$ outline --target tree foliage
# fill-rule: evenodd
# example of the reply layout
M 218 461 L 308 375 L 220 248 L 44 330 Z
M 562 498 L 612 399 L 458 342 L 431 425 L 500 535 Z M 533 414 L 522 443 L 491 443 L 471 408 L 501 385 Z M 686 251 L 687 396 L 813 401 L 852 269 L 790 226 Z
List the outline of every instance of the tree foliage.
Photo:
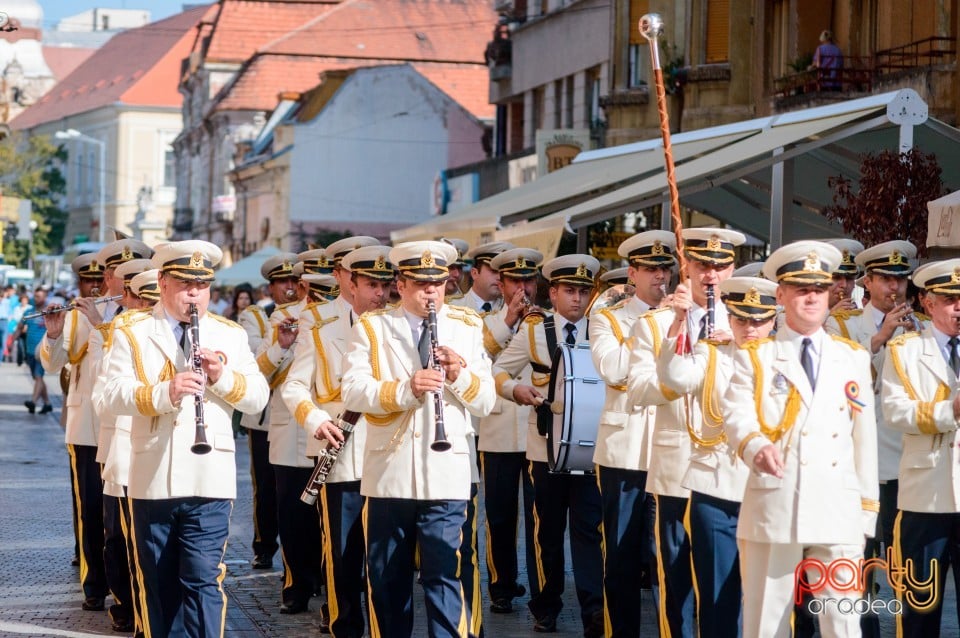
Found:
M 842 176 L 833 176 L 828 179 L 828 185 L 834 190 L 833 204 L 822 211 L 826 218 L 841 223 L 845 232 L 868 246 L 896 239 L 908 240 L 917 246 L 921 256 L 925 253 L 927 226 L 927 202 L 945 195 L 940 166 L 934 153 L 926 154 L 915 147 L 906 153 L 884 150 L 877 154 L 866 154 L 861 157 L 859 188 L 855 193 L 853 181 Z

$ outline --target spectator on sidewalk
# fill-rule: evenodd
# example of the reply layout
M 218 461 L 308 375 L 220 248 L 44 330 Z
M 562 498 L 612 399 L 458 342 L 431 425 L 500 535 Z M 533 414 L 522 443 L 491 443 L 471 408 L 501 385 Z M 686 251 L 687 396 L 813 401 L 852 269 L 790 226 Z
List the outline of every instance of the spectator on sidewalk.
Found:
M 52 411 L 44 376 L 45 372 L 40 362 L 36 359 L 35 354 L 36 347 L 43 339 L 46 333 L 46 328 L 42 315 L 26 319 L 30 314 L 43 311 L 47 306 L 47 290 L 41 287 L 35 291 L 32 305 L 22 302 L 20 308 L 25 308 L 14 334 L 14 340 L 25 334 L 24 359 L 27 364 L 29 372 L 34 381 L 34 386 L 31 398 L 23 403 L 31 414 L 35 413 L 38 400 L 42 400 L 43 405 L 39 413 L 44 414 Z

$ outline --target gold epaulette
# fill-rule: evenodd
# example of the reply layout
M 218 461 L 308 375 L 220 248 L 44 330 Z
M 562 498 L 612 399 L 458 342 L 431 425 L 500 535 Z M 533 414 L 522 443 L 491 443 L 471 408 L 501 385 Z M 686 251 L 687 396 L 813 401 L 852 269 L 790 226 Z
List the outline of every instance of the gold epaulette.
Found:
M 909 332 L 905 332 L 891 339 L 887 343 L 887 347 L 898 347 L 904 344 L 907 340 L 921 336 L 916 332 L 911 331 Z
M 449 318 L 458 320 L 470 326 L 477 327 L 482 325 L 482 316 L 474 310 L 466 307 L 456 306 L 451 306 L 447 314 Z M 457 310 L 453 312 L 452 308 L 457 308 Z
M 285 309 L 300 303 L 299 299 L 298 301 L 293 301 L 282 304 L 276 304 L 275 306 L 275 310 L 278 310 Z
M 923 313 L 913 313 L 914 316 L 917 320 L 925 322 L 929 322 L 932 320 L 931 317 Z
M 361 318 L 386 314 L 392 311 L 394 308 L 386 307 L 381 309 L 367 311 L 362 314 Z
M 539 314 L 529 314 L 524 318 L 522 323 L 525 324 L 536 325 L 542 323 L 544 320 L 544 316 Z
M 320 328 L 325 325 L 333 322 L 339 319 L 339 315 L 335 315 L 328 318 L 319 317 L 321 318 L 313 324 L 313 328 L 316 329 Z
M 312 311 L 316 308 L 323 305 L 330 303 L 329 300 L 324 299 L 322 300 L 315 301 L 308 304 L 304 307 L 303 311 Z
M 707 339 L 703 339 L 699 340 L 706 344 L 715 347 L 725 346 L 731 343 L 731 339 L 721 340 Z
M 738 347 L 741 350 L 755 350 L 765 343 L 772 342 L 775 338 L 767 336 L 767 337 L 748 341 Z
M 241 311 L 238 317 L 243 314 L 246 313 L 266 315 L 266 314 L 262 307 L 257 304 L 253 303 L 248 306 Z
M 143 309 L 127 309 L 115 316 L 111 322 L 111 325 L 115 327 L 120 324 L 129 326 L 139 322 L 152 316 L 152 309 L 148 308 Z
M 208 316 L 217 321 L 225 325 L 242 329 L 242 328 L 239 324 L 220 315 L 213 313 L 207 313 Z
M 655 308 L 651 309 L 640 315 L 641 316 L 654 315 L 665 312 L 672 309 L 669 307 L 661 307 L 659 308 Z
M 837 335 L 830 335 L 833 340 L 837 342 L 846 344 L 855 350 L 866 350 L 863 345 L 857 342 L 847 338 Z
M 464 298 L 464 294 L 461 292 L 450 295 L 445 296 L 444 300 L 444 304 L 449 304 L 453 301 L 460 300 Z
M 601 313 L 605 311 L 610 311 L 617 310 L 622 308 L 629 302 L 629 298 L 620 301 L 612 305 L 605 308 L 599 308 L 595 310 L 591 310 L 591 316 L 595 314 Z
M 837 310 L 831 313 L 830 316 L 842 320 L 846 320 L 852 317 L 856 316 L 860 316 L 864 313 L 862 309 L 840 309 L 842 310 Z

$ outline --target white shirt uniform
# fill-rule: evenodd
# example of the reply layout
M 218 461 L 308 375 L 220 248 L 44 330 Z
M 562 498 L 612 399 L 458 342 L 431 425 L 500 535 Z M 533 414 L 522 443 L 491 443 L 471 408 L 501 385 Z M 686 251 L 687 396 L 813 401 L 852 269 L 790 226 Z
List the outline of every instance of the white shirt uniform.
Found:
M 62 334 L 55 341 L 45 336 L 37 346 L 36 353 L 45 371 L 49 373 L 58 373 L 65 365 L 70 364 L 70 381 L 65 402 L 66 415 L 65 432 L 65 443 L 74 445 L 98 446 L 99 428 L 89 398 L 94 384 L 96 367 L 99 360 L 88 355 L 88 342 L 91 334 L 94 330 L 86 316 L 74 309 L 66 312 Z M 102 462 L 99 450 L 96 461 Z
M 236 321 L 246 332 L 249 346 L 252 353 L 257 353 L 263 340 L 268 336 L 270 329 L 269 319 L 262 307 L 256 304 L 251 304 L 240 313 Z M 269 431 L 269 415 L 262 414 L 246 414 L 242 415 L 240 423 L 245 428 Z
M 341 393 L 345 408 L 366 414 L 367 438 L 364 455 L 361 494 L 372 497 L 429 500 L 466 500 L 470 499 L 471 459 L 467 439 L 470 416 L 485 416 L 493 407 L 495 395 L 489 360 L 483 347 L 480 316 L 467 309 L 443 306 L 437 312 L 438 344 L 449 346 L 463 358 L 465 364 L 456 381 L 444 384 L 444 426 L 453 449 L 443 452 L 431 451 L 435 428 L 432 396 L 429 392 L 416 399 L 410 388 L 410 377 L 422 367 L 410 323 L 402 307 L 364 314 L 355 325 L 343 366 Z
M 163 499 L 185 497 L 236 498 L 235 448 L 231 420 L 233 409 L 248 413 L 258 412 L 266 406 L 269 390 L 247 345 L 244 331 L 237 324 L 213 315 L 205 315 L 199 319 L 200 345 L 217 353 L 224 363 L 223 373 L 216 383 L 207 385 L 204 396 L 205 437 L 213 449 L 208 454 L 198 455 L 189 451 L 195 440 L 195 413 L 193 396 L 184 397 L 178 407 L 170 402 L 169 383 L 176 372 L 190 369 L 191 363 L 181 349 L 162 306 L 158 304 L 153 311 L 122 327 L 114 338 L 105 374 L 107 379 L 103 394 L 104 408 L 114 414 L 132 416 L 129 497 L 143 499 Z

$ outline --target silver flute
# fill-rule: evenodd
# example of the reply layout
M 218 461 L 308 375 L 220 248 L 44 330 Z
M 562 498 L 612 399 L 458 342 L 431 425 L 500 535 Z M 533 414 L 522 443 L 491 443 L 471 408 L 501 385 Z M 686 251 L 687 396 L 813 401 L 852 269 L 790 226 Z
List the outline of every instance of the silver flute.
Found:
M 22 317 L 23 320 L 29 320 L 39 317 L 71 310 L 77 307 L 75 303 L 56 307 L 32 313 L 27 314 Z M 123 295 L 118 295 L 98 298 L 94 300 L 94 304 L 99 304 L 122 299 Z

